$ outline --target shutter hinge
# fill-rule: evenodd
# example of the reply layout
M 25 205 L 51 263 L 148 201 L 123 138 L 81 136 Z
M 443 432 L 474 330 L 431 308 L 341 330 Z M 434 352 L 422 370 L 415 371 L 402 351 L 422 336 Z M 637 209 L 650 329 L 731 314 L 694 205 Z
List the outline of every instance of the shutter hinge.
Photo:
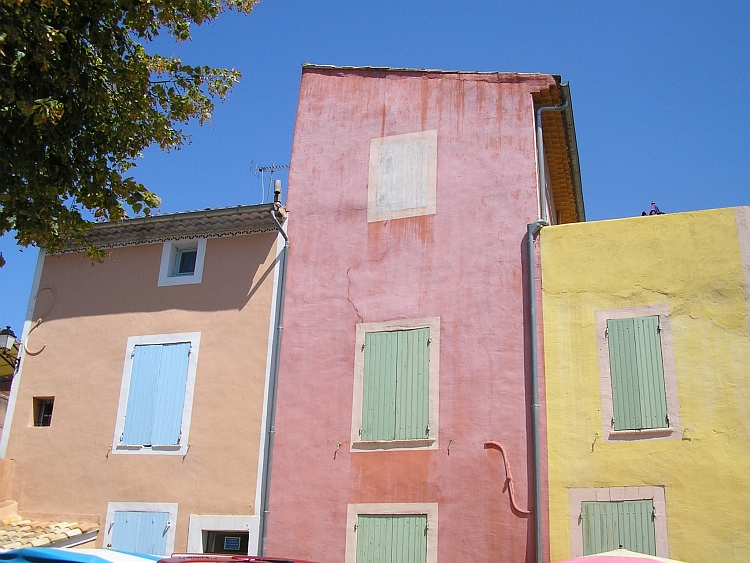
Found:
M 666 423 L 668 427 L 670 424 L 670 422 L 668 412 L 665 417 Z
M 607 327 L 609 326 L 605 327 L 605 338 L 607 338 L 609 334 L 609 327 Z
M 426 435 L 429 436 L 430 434 L 430 428 L 429 423 L 426 427 Z
M 358 432 L 358 434 L 361 438 L 362 434 L 362 428 L 360 428 Z
M 611 426 L 614 427 L 615 425 L 615 417 L 613 416 L 611 420 Z
M 366 342 L 363 342 L 362 345 L 361 350 L 363 351 L 365 350 Z
M 427 339 L 427 345 L 429 346 L 432 342 L 432 338 L 431 337 Z
M 131 351 L 130 357 L 131 359 L 134 358 L 135 352 L 135 346 Z
M 354 531 L 356 532 L 358 528 L 358 523 L 355 523 L 354 526 Z

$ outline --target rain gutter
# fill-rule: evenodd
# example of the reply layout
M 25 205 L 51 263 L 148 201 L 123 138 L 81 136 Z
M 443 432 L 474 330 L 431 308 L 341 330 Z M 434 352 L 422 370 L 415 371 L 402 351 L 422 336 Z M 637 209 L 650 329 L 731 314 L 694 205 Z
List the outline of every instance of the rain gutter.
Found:
M 543 547 L 541 507 L 541 453 L 539 419 L 539 405 L 537 319 L 535 288 L 535 270 L 534 237 L 545 226 L 549 225 L 547 214 L 547 199 L 545 159 L 542 123 L 542 112 L 558 111 L 563 112 L 570 108 L 569 97 L 564 95 L 565 100 L 563 104 L 558 106 L 542 106 L 536 110 L 538 179 L 540 205 L 539 207 L 540 219 L 527 225 L 528 292 L 530 313 L 529 317 L 531 358 L 531 385 L 532 425 L 534 516 L 535 530 L 535 563 L 543 563 Z M 563 90 L 564 94 L 569 94 L 568 90 Z
M 264 450 L 264 460 L 262 474 L 262 485 L 259 534 L 259 556 L 266 555 L 267 532 L 272 460 L 275 426 L 275 420 L 281 341 L 283 326 L 284 299 L 286 282 L 286 274 L 289 246 L 289 238 L 275 214 L 282 209 L 280 201 L 281 190 L 279 181 L 277 192 L 275 187 L 275 194 L 274 203 L 276 212 L 272 212 L 271 216 L 276 224 L 277 230 L 285 240 L 279 271 L 279 286 L 276 303 L 275 322 L 267 403 L 267 414 L 266 431 Z

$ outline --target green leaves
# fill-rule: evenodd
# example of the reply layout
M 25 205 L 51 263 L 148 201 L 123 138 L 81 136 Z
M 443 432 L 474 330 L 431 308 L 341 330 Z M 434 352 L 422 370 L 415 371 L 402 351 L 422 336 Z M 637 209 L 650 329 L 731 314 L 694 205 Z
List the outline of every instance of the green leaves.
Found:
M 256 1 L 209 0 L 0 0 L 0 234 L 15 228 L 19 244 L 44 246 L 52 253 L 71 243 L 82 244 L 90 223 L 85 216 L 115 220 L 125 217 L 125 205 L 135 213 L 148 214 L 160 205 L 160 199 L 132 177 L 122 177 L 145 148 L 154 144 L 167 151 L 181 146 L 187 139 L 180 126 L 196 118 L 201 124 L 211 118 L 215 98 L 224 99 L 241 76 L 236 70 L 185 65 L 179 59 L 148 54 L 141 43 L 167 32 L 179 40 L 189 39 L 191 26 L 211 20 L 226 8 L 249 13 Z M 99 249 L 89 248 L 91 256 L 101 256 Z

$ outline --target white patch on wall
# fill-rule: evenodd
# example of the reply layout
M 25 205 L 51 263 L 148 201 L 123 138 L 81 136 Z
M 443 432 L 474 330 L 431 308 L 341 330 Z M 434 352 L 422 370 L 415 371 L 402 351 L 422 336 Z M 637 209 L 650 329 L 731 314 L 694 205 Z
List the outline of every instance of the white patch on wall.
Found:
M 368 190 L 368 222 L 380 221 L 405 217 L 435 214 L 436 206 L 437 130 L 430 130 L 421 132 L 371 139 Z

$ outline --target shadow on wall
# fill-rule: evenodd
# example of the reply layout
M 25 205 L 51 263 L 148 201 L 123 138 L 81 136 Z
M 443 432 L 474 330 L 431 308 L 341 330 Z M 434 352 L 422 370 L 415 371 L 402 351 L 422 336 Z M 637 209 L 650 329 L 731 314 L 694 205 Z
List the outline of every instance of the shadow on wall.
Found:
M 203 312 L 236 310 L 241 312 L 262 288 L 270 301 L 274 270 L 277 260 L 270 257 L 276 245 L 276 233 L 208 239 L 201 283 L 161 287 L 157 286 L 162 249 L 162 243 L 113 249 L 109 251 L 102 263 L 93 262 L 82 254 L 69 254 L 46 256 L 34 312 L 34 321 L 42 317 L 46 321 L 75 317 L 178 310 Z

